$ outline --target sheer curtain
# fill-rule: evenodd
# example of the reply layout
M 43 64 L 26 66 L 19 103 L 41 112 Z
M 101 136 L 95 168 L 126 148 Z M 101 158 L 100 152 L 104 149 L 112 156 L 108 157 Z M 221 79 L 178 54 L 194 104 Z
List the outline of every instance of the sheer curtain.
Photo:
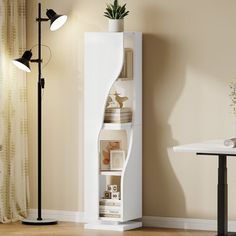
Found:
M 28 183 L 28 168 L 27 125 L 27 91 L 25 74 L 12 65 L 11 59 L 16 58 L 21 56 L 25 49 L 26 43 L 26 13 L 25 0 L 0 0 L 0 144 L 2 147 L 0 151 L 0 222 L 5 223 L 16 221 L 26 216 L 27 212 L 29 192 Z

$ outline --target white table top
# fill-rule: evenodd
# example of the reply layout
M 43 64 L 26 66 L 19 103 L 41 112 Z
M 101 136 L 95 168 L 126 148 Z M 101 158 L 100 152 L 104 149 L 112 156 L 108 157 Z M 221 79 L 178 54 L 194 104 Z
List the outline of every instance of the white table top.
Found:
M 224 146 L 224 140 L 208 140 L 210 141 L 200 142 L 202 143 L 197 143 L 182 145 L 173 147 L 174 152 L 183 152 L 200 153 L 219 154 L 223 154 L 236 155 L 236 148 L 232 148 Z

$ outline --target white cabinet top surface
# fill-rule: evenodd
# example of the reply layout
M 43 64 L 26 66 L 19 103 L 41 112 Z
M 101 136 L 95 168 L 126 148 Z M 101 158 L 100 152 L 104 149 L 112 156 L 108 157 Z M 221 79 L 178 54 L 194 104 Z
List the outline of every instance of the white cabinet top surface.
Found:
M 135 36 L 133 35 L 137 36 L 141 36 L 142 34 L 142 32 L 128 31 L 130 32 L 126 31 L 128 32 L 85 32 L 85 36 L 87 34 L 108 34 L 113 35 L 111 34 L 115 35 L 119 35 L 130 36 Z

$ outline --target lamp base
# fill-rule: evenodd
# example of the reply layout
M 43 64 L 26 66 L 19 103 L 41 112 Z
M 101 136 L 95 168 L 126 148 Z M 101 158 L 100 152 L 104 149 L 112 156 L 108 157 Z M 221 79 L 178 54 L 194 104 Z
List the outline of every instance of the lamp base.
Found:
M 28 219 L 24 219 L 20 222 L 22 222 L 22 224 L 31 225 L 51 225 L 59 223 L 56 221 L 58 220 L 50 219 L 44 219 L 40 220 L 34 219 L 30 219 L 26 218 Z

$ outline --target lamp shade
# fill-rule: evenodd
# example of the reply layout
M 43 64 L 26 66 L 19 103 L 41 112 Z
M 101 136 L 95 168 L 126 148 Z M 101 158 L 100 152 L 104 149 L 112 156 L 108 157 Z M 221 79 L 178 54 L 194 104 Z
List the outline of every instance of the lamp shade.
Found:
M 50 28 L 51 31 L 55 31 L 57 30 L 64 25 L 67 20 L 67 16 L 65 15 L 58 15 L 54 10 L 50 9 L 48 9 L 46 13 L 46 14 L 50 20 L 51 21 Z
M 25 51 L 22 57 L 17 59 L 15 59 L 12 61 L 14 65 L 18 67 L 20 69 L 27 72 L 31 72 L 30 65 L 30 60 L 32 56 L 32 52 L 28 50 L 26 51 Z

